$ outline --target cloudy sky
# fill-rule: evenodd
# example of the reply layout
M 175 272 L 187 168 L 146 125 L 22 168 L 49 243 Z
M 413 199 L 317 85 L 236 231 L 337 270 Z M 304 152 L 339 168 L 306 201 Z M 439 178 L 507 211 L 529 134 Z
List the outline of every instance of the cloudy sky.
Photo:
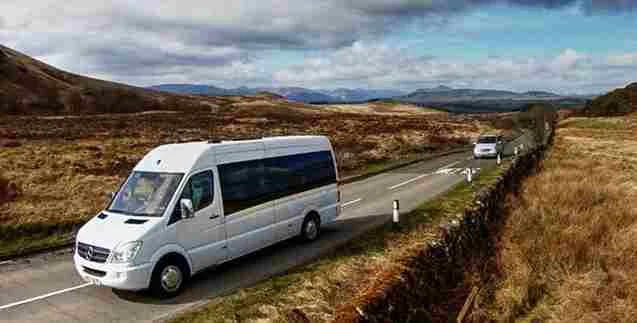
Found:
M 143 86 L 164 83 L 199 83 L 227 87 L 242 86 L 299 86 L 315 88 L 358 87 L 410 90 L 440 85 L 519 90 L 547 90 L 565 93 L 599 93 L 637 80 L 637 0 L 272 0 L 122 0 L 100 1 L 72 0 L 1 0 L 0 5 L 0 43 L 72 72 Z

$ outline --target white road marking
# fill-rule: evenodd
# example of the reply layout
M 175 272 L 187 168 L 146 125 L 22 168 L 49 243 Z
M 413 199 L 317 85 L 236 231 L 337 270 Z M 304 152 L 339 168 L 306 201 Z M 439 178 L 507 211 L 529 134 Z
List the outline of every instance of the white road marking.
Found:
M 346 207 L 348 206 L 359 202 L 362 201 L 362 198 L 358 198 L 358 199 L 347 202 L 342 204 L 341 207 Z
M 445 169 L 441 169 L 435 172 L 435 174 L 454 175 L 460 173 L 462 173 L 466 170 L 463 168 L 443 168 Z
M 452 167 L 460 163 L 462 161 L 456 161 L 456 162 L 449 164 L 445 166 L 440 167 L 437 171 L 438 171 L 448 168 Z
M 93 285 L 93 283 L 86 283 L 84 284 L 65 289 L 56 291 L 39 296 L 27 299 L 17 302 L 0 306 L 0 310 L 4 310 L 21 305 L 22 305 L 40 300 L 51 297 L 57 295 L 72 291 L 87 287 Z
M 456 165 L 460 163 L 462 161 L 457 161 L 455 162 L 441 167 L 437 170 L 435 172 L 431 173 L 422 174 L 418 176 L 403 182 L 399 183 L 388 188 L 389 190 L 393 190 L 395 189 L 411 183 L 418 180 L 431 175 L 436 174 L 442 170 L 443 170 Z
M 389 190 L 393 190 L 418 180 L 427 176 L 431 175 L 431 173 L 426 173 L 428 174 L 423 174 L 411 179 L 401 183 L 395 185 L 388 188 Z

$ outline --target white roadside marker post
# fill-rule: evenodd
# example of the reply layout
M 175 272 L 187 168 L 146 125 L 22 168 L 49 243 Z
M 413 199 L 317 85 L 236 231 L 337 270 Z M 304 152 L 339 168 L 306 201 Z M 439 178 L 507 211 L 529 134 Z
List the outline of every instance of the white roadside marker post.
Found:
M 501 155 L 499 152 L 497 155 L 497 165 L 501 165 L 502 160 L 501 159 Z
M 400 215 L 399 212 L 399 200 L 393 200 L 393 225 L 395 229 L 399 228 Z
M 519 152 L 517 145 L 514 149 L 514 155 L 517 156 L 518 156 Z
M 471 183 L 472 181 L 472 170 L 471 168 L 467 168 L 465 169 L 466 179 L 467 183 Z

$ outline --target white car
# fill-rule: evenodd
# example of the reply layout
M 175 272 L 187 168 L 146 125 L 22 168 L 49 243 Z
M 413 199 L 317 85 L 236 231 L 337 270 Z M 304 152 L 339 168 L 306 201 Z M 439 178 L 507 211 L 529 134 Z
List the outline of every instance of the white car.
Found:
M 74 261 L 76 269 L 83 279 L 98 285 L 127 290 L 141 290 L 149 288 L 162 298 L 177 295 L 190 276 L 207 268 L 233 259 L 287 239 L 298 236 L 310 241 L 317 239 L 321 226 L 335 220 L 340 213 L 340 195 L 337 184 L 337 166 L 329 139 L 321 136 L 296 136 L 212 143 L 205 142 L 165 145 L 152 150 L 137 164 L 108 207 L 83 226 L 77 234 Z
M 479 159 L 479 158 L 490 157 L 495 158 L 498 154 L 502 155 L 504 144 L 501 136 L 495 135 L 483 135 L 479 137 L 478 141 L 474 143 L 473 154 L 474 158 Z

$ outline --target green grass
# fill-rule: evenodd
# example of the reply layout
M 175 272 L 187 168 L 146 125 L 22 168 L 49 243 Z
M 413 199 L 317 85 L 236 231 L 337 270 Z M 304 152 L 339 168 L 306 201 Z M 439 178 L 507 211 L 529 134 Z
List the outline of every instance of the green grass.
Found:
M 371 163 L 366 166 L 364 171 L 363 174 L 373 174 L 378 173 L 383 171 L 393 165 L 391 161 L 384 161 L 386 162 L 381 162 Z
M 415 210 L 401 218 L 401 230 L 397 231 L 390 224 L 377 228 L 346 244 L 319 260 L 296 268 L 284 274 L 266 280 L 252 287 L 240 290 L 230 295 L 215 298 L 207 305 L 192 312 L 184 313 L 172 322 L 230 322 L 263 319 L 267 318 L 272 322 L 288 322 L 284 315 L 295 308 L 304 308 L 311 321 L 328 321 L 335 308 L 352 299 L 360 288 L 347 288 L 357 281 L 364 283 L 371 276 L 370 263 L 393 265 L 410 250 L 408 246 L 419 245 L 436 236 L 435 229 L 439 223 L 445 222 L 459 214 L 472 203 L 478 190 L 494 183 L 508 165 L 488 170 L 476 179 L 473 184 L 460 183 L 444 195 L 423 204 Z M 352 274 L 339 277 L 339 273 L 344 271 Z
M 52 248 L 61 247 L 73 242 L 73 236 L 70 232 L 68 233 L 44 234 L 35 234 L 30 236 L 26 236 L 11 240 L 3 241 L 5 240 L 0 240 L 0 259 L 6 259 L 33 252 L 36 252 Z

